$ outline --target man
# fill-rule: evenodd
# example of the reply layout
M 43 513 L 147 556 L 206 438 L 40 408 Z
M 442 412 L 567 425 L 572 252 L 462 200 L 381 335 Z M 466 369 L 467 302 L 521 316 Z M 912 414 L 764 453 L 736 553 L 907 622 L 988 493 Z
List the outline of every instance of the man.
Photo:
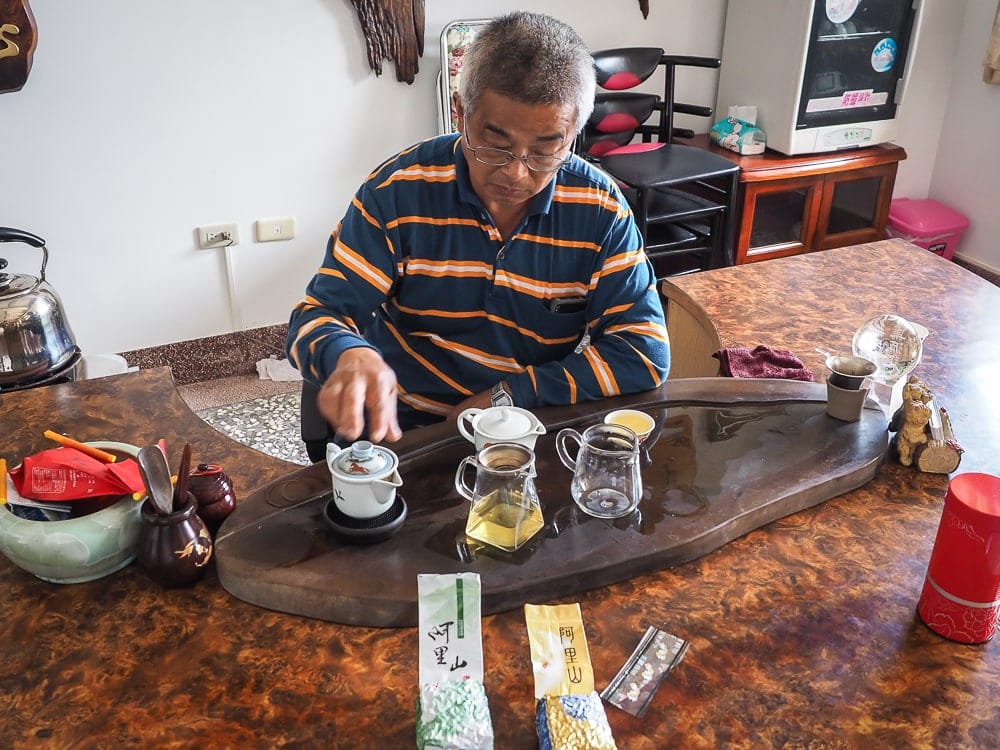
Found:
M 653 273 L 625 199 L 608 176 L 572 153 L 574 139 L 591 113 L 596 87 L 592 60 L 581 38 L 567 25 L 542 14 L 518 12 L 498 18 L 479 31 L 465 56 L 456 103 L 460 133 L 433 137 L 388 160 L 368 176 L 330 240 L 323 264 L 289 319 L 288 355 L 308 380 L 322 386 L 317 401 L 320 412 L 344 439 L 353 440 L 364 431 L 371 441 L 398 440 L 402 430 L 456 416 L 464 408 L 508 402 L 525 408 L 572 403 L 655 388 L 665 379 L 669 366 L 669 345 Z

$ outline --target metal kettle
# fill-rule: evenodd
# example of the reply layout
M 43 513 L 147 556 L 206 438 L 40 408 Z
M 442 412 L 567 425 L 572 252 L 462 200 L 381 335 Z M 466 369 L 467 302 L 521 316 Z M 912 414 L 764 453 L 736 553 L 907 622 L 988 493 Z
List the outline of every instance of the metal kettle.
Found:
M 0 257 L 0 390 L 12 389 L 31 384 L 41 384 L 54 374 L 66 371 L 82 357 L 57 292 L 44 280 L 48 251 L 42 238 L 22 230 L 0 226 L 0 242 L 22 242 L 42 250 L 42 262 L 39 276 L 6 273 L 7 260 Z

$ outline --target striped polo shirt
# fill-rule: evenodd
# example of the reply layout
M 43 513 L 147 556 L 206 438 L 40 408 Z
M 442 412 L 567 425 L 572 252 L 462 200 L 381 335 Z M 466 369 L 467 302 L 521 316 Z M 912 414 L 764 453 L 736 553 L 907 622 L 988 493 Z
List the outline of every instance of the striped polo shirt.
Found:
M 359 346 L 375 347 L 395 372 L 398 383 L 399 415 L 403 428 L 442 419 L 457 402 L 506 380 L 517 406 L 562 405 L 655 388 L 666 378 L 670 360 L 667 334 L 653 272 L 629 209 L 618 187 L 601 171 L 575 156 L 536 197 L 516 232 L 505 241 L 473 189 L 458 133 L 427 139 L 384 163 L 365 180 L 329 242 L 323 263 L 290 317 L 288 354 L 307 379 L 321 385 L 331 373 L 342 350 Z

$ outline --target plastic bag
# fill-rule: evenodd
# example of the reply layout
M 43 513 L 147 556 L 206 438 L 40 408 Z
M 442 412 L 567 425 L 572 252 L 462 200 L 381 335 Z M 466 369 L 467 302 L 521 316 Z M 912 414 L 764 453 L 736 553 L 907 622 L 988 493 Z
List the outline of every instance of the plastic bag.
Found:
M 106 464 L 73 448 L 62 447 L 47 450 L 25 457 L 21 465 L 10 470 L 10 475 L 17 491 L 23 497 L 46 501 L 64 501 L 84 499 L 100 496 L 130 494 L 144 490 L 144 483 L 138 466 L 134 460 L 128 459 Z

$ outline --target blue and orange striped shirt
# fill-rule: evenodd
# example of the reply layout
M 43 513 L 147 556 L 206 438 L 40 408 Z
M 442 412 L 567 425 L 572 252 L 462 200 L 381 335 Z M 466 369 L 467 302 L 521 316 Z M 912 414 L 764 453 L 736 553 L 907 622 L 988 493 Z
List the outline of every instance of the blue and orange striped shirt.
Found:
M 321 385 L 333 370 L 341 351 L 367 345 L 378 350 L 397 376 L 400 423 L 405 427 L 437 421 L 465 398 L 505 380 L 518 407 L 562 405 L 655 388 L 666 378 L 670 361 L 668 338 L 653 272 L 628 206 L 618 187 L 601 171 L 575 156 L 536 197 L 516 232 L 505 241 L 472 188 L 458 134 L 429 138 L 382 164 L 362 185 L 328 244 L 324 262 L 290 317 L 288 355 L 307 379 Z M 554 300 L 572 301 L 553 312 Z

